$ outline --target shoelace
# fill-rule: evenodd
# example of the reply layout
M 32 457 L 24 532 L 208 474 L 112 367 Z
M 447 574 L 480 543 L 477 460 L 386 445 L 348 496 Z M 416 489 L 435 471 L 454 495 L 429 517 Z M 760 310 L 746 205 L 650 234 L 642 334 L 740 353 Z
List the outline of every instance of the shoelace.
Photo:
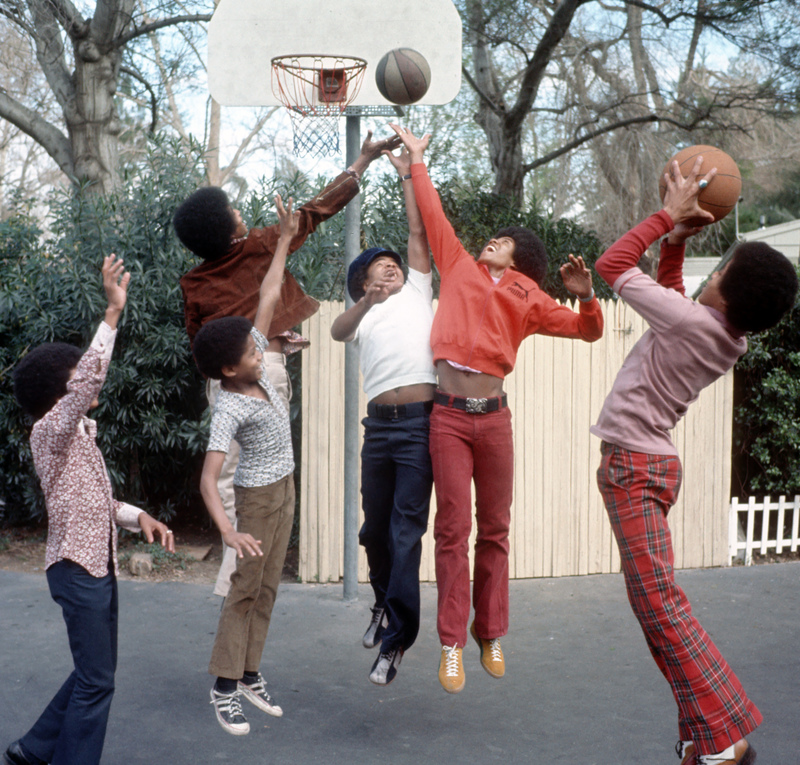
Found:
M 383 609 L 379 608 L 371 608 L 372 616 L 370 626 L 379 625 L 382 619 L 383 615 Z
M 451 647 L 445 646 L 443 649 L 446 655 L 445 664 L 445 673 L 447 677 L 458 677 L 459 661 L 458 646 L 455 645 Z
M 491 656 L 492 661 L 497 662 L 501 662 L 503 658 L 501 646 L 499 637 L 489 641 L 489 648 Z
M 218 692 L 215 691 L 215 696 L 210 703 L 216 705 L 221 712 L 227 713 L 234 717 L 238 715 L 243 715 L 243 712 L 238 691 L 231 694 L 218 695 Z
M 262 678 L 259 675 L 259 679 L 255 683 L 247 685 L 249 690 L 256 695 L 260 696 L 265 699 L 269 703 L 271 703 L 271 698 L 268 692 L 266 691 L 265 684 Z

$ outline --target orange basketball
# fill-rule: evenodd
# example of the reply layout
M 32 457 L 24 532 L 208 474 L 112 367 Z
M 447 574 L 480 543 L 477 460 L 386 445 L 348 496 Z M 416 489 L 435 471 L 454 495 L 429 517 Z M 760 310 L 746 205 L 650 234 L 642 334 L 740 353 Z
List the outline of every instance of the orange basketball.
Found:
M 673 161 L 678 161 L 683 177 L 687 177 L 691 171 L 698 155 L 702 155 L 703 161 L 700 169 L 699 178 L 716 166 L 717 173 L 710 181 L 707 187 L 701 190 L 698 199 L 701 208 L 713 214 L 715 222 L 721 220 L 734 208 L 740 196 L 742 183 L 738 166 L 730 156 L 720 149 L 706 145 L 696 145 L 684 149 L 673 156 L 664 167 L 659 179 L 659 192 L 662 203 L 666 192 L 666 184 L 664 177 Z

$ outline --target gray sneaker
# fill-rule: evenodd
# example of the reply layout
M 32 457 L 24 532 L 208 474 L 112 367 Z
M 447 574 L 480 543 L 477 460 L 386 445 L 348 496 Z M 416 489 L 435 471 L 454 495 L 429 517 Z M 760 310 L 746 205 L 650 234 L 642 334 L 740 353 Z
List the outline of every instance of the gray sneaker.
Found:
M 387 685 L 391 683 L 395 677 L 404 652 L 402 648 L 397 647 L 386 652 L 381 652 L 374 662 L 369 676 L 369 680 L 376 685 Z
M 211 703 L 214 707 L 217 719 L 222 728 L 233 735 L 245 735 L 249 733 L 250 726 L 243 713 L 239 698 L 239 690 L 227 694 L 219 693 L 213 687 L 210 692 Z
M 382 637 L 384 630 L 388 623 L 388 618 L 385 613 L 385 609 L 380 607 L 371 608 L 372 615 L 370 623 L 362 639 L 362 645 L 369 649 L 373 648 L 381 642 Z
M 280 717 L 284 714 L 281 707 L 275 703 L 266 689 L 266 682 L 261 674 L 258 673 L 257 682 L 250 684 L 246 684 L 240 680 L 238 683 L 238 689 L 241 693 L 241 695 L 257 707 L 268 714 L 276 717 Z

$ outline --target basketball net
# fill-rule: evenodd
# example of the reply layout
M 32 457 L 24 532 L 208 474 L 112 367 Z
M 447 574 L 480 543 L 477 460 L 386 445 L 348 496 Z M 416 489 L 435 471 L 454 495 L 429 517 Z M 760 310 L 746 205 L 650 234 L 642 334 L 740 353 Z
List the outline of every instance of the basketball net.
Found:
M 323 157 L 339 153 L 339 118 L 359 92 L 367 64 L 363 59 L 345 56 L 295 55 L 272 58 L 272 88 L 275 95 L 288 110 L 294 134 L 294 155 L 299 156 Z

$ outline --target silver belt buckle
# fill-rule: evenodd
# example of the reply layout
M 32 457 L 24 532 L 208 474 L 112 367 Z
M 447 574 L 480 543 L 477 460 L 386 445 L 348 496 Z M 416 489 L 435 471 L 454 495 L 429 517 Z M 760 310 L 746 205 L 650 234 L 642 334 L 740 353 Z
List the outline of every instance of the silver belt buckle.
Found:
M 466 398 L 466 413 L 478 414 L 487 413 L 488 409 L 488 399 L 484 398 Z

